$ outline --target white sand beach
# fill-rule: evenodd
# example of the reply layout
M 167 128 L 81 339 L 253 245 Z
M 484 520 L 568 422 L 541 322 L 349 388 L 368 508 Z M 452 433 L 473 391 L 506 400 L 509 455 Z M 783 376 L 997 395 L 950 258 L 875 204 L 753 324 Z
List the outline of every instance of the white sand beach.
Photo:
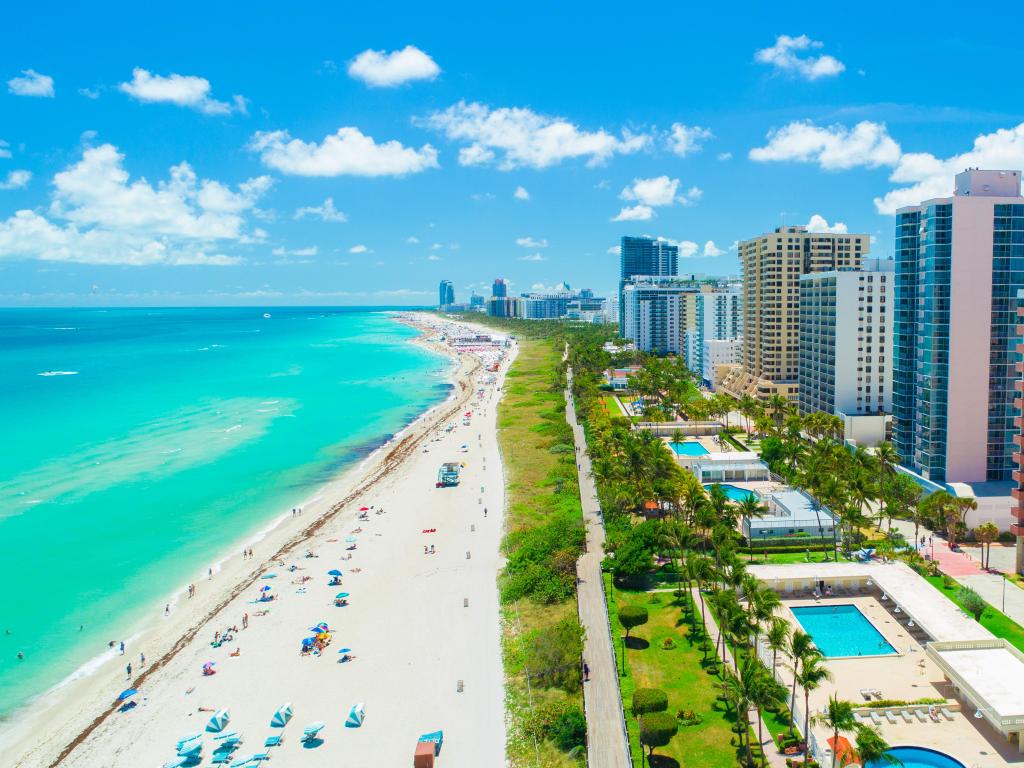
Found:
M 202 766 L 210 765 L 217 742 L 205 729 L 214 709 L 229 709 L 228 731 L 236 731 L 244 740 L 233 757 L 266 752 L 277 766 L 411 765 L 418 735 L 434 730 L 445 731 L 438 766 L 499 766 L 505 763 L 505 729 L 497 578 L 504 503 L 503 476 L 495 429 L 495 409 L 514 346 L 494 374 L 479 363 L 496 360 L 496 350 L 460 351 L 455 394 L 362 465 L 321 489 L 302 509 L 253 544 L 254 558 L 242 559 L 243 541 L 212 575 L 195 574 L 196 597 L 174 596 L 169 615 L 154 605 L 154 621 L 93 674 L 39 700 L 0 737 L 0 765 L 133 768 L 159 766 L 176 759 L 176 741 L 189 734 L 203 732 Z M 301 655 L 301 642 L 320 621 L 329 624 L 332 642 L 319 654 Z M 458 487 L 435 488 L 438 467 L 445 461 L 465 462 Z M 121 713 L 112 704 L 119 691 L 137 686 L 136 707 Z M 283 730 L 269 727 L 276 708 L 290 702 L 295 717 Z M 361 728 L 345 728 L 346 717 L 354 704 L 364 703 L 366 716 Z M 425 314 L 416 317 L 432 335 L 455 327 Z M 302 730 L 315 720 L 326 723 L 317 741 L 303 744 Z M 275 733 L 284 735 L 283 745 L 264 749 L 264 740 Z M 262 586 L 270 586 L 274 601 L 256 603 Z M 233 639 L 213 648 L 214 633 L 227 631 Z M 331 568 L 343 571 L 342 586 L 329 585 Z M 333 598 L 341 591 L 349 593 L 347 606 L 336 607 Z M 350 648 L 353 660 L 339 664 L 340 648 Z M 216 674 L 204 677 L 201 667 L 212 660 Z M 147 665 L 139 669 L 139 653 L 147 655 Z M 129 660 L 134 668 L 130 679 L 124 669 Z M 358 519 L 360 506 L 374 507 Z

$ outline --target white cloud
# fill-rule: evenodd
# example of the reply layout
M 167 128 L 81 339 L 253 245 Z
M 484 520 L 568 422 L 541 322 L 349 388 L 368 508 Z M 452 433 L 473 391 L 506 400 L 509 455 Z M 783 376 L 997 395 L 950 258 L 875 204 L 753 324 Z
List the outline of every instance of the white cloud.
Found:
M 361 254 L 369 252 L 368 247 L 362 244 L 358 244 L 348 249 L 349 254 Z
M 233 111 L 246 113 L 245 97 L 237 95 L 233 96 L 233 104 L 213 99 L 210 94 L 211 88 L 209 81 L 202 77 L 181 75 L 174 73 L 168 76 L 155 75 L 145 69 L 136 67 L 133 71 L 132 81 L 120 83 L 118 89 L 141 102 L 150 103 L 168 103 L 193 109 L 209 115 L 227 115 Z
M 294 216 L 296 220 L 309 216 L 317 217 L 326 222 L 330 222 L 343 223 L 347 221 L 347 217 L 345 213 L 337 210 L 334 205 L 333 198 L 327 197 L 320 206 L 312 206 L 302 207 L 296 210 Z
M 430 254 L 427 258 L 427 260 L 432 261 L 440 261 L 441 259 L 440 255 L 434 254 Z
M 644 221 L 649 220 L 653 217 L 654 211 L 650 206 L 642 205 L 629 206 L 623 207 L 617 215 L 610 220 L 612 221 Z
M 621 245 L 611 246 L 607 251 L 607 253 L 612 255 L 619 256 L 621 253 Z
M 98 89 L 92 89 L 84 87 L 78 89 L 79 95 L 92 100 L 96 100 L 100 97 L 100 93 Z
M 731 152 L 722 152 L 715 157 L 720 161 L 726 161 L 731 160 L 733 156 Z
M 718 257 L 724 255 L 726 252 L 717 247 L 713 240 L 707 240 L 703 248 L 702 256 L 707 257 Z
M 819 127 L 808 121 L 795 121 L 769 133 L 767 146 L 750 149 L 749 158 L 758 162 L 779 161 L 794 161 L 820 164 L 821 168 L 828 170 L 843 170 L 859 166 L 875 168 L 884 165 L 895 165 L 901 154 L 900 145 L 890 137 L 884 124 L 867 121 L 862 121 L 850 129 L 842 125 Z
M 528 201 L 530 199 L 530 195 L 528 191 L 522 186 L 517 186 L 513 194 L 514 198 L 518 200 L 524 201 Z
M 838 221 L 830 225 L 828 221 L 822 216 L 818 214 L 813 214 L 806 226 L 807 231 L 813 233 L 829 233 L 844 234 L 848 232 L 847 224 Z
M 700 151 L 702 143 L 707 140 L 713 138 L 712 132 L 708 129 L 697 126 L 689 126 L 679 123 L 674 123 L 671 127 L 671 131 L 668 142 L 671 150 L 677 155 L 682 157 L 695 152 Z
M 883 214 L 893 214 L 898 208 L 909 205 L 917 205 L 928 199 L 950 196 L 953 191 L 955 175 L 967 168 L 978 168 L 1000 170 L 1016 170 L 1024 168 L 1024 122 L 1016 126 L 977 136 L 968 151 L 943 159 L 937 158 L 929 153 L 906 153 L 901 156 L 890 177 L 890 181 L 904 185 L 874 200 L 877 211 Z
M 823 44 L 804 35 L 794 37 L 779 34 L 774 45 L 757 51 L 754 59 L 761 63 L 770 65 L 776 73 L 785 73 L 811 81 L 824 77 L 836 76 L 846 69 L 842 62 L 830 55 L 814 55 L 810 52 L 822 48 Z
M 649 206 L 663 206 L 672 204 L 676 197 L 676 193 L 679 183 L 679 179 L 671 179 L 665 175 L 647 179 L 634 179 L 633 185 L 625 187 L 622 191 L 620 197 L 626 200 L 633 200 Z
M 133 181 L 123 166 L 124 157 L 110 144 L 85 149 L 81 160 L 55 175 L 48 218 L 28 209 L 0 222 L 0 258 L 33 259 L 100 264 L 144 265 L 153 264 L 189 265 L 204 264 L 226 265 L 241 262 L 239 257 L 216 252 L 221 243 L 251 243 L 265 236 L 259 229 L 248 231 L 245 217 L 272 182 L 267 176 L 250 179 L 233 190 L 219 181 L 200 179 L 186 162 L 171 167 L 168 179 L 154 186 L 142 178 Z
M 442 71 L 430 56 L 412 45 L 408 45 L 404 49 L 390 52 L 369 50 L 364 51 L 352 60 L 348 68 L 348 74 L 372 87 L 393 87 L 416 80 L 433 80 Z
M 32 69 L 22 70 L 22 76 L 13 78 L 7 81 L 9 92 L 15 95 L 34 97 L 53 98 L 55 94 L 53 78 L 39 73 Z
M 341 127 L 336 133 L 326 136 L 321 144 L 293 139 L 287 131 L 257 132 L 247 146 L 251 151 L 258 152 L 263 164 L 290 175 L 329 177 L 345 175 L 364 176 L 401 176 L 438 167 L 436 150 L 427 143 L 418 150 L 394 140 L 378 143 L 355 127 Z
M 686 240 L 675 243 L 678 247 L 679 251 L 678 254 L 680 258 L 688 258 L 698 256 L 700 255 L 700 247 L 698 243 Z
M 538 239 L 528 236 L 526 237 L 521 237 L 516 239 L 516 244 L 522 247 L 533 249 L 542 248 L 546 248 L 549 242 L 545 239 Z
M 5 181 L 0 181 L 0 190 L 10 190 L 23 188 L 28 184 L 32 177 L 32 173 L 27 170 L 13 170 L 8 173 Z
M 443 249 L 443 245 L 439 243 L 434 243 L 430 246 L 430 250 L 434 251 Z
M 460 151 L 459 162 L 464 165 L 475 165 L 496 162 L 499 170 L 509 170 L 521 167 L 546 168 L 572 158 L 586 158 L 589 166 L 602 164 L 616 154 L 631 154 L 649 146 L 651 137 L 622 130 L 621 139 L 603 130 L 585 131 L 563 118 L 538 114 L 527 108 L 491 108 L 484 104 L 462 102 L 414 122 L 443 132 L 449 140 L 470 142 Z
M 318 246 L 311 246 L 305 248 L 288 250 L 282 247 L 275 248 L 272 252 L 273 255 L 283 259 L 290 257 L 297 257 L 301 259 L 308 259 L 318 254 Z M 288 262 L 291 263 L 297 263 L 293 260 Z
M 0 159 L 5 158 L 11 158 L 12 154 L 10 150 L 10 146 L 8 142 L 0 139 Z
M 548 260 L 538 252 L 529 255 L 525 255 L 519 258 L 519 260 L 534 262 L 540 262 Z
M 483 193 L 475 193 L 470 195 L 470 199 L 477 201 L 490 201 L 495 199 L 495 194 L 488 192 Z
M 419 238 L 418 238 L 414 236 L 410 236 L 406 238 L 405 242 L 409 244 L 417 244 L 420 242 Z

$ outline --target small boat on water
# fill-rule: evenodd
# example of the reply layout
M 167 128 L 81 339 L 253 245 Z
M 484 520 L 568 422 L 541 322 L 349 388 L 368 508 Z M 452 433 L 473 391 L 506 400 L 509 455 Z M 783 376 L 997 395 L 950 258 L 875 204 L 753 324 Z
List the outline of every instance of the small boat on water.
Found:
M 271 314 L 269 313 L 264 313 L 263 316 L 264 319 L 269 319 L 271 318 Z

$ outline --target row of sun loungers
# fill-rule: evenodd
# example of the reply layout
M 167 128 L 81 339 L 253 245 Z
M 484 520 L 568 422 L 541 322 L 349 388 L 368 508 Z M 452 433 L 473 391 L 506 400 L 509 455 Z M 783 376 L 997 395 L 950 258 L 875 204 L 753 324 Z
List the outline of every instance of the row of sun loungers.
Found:
M 905 708 L 872 710 L 866 713 L 855 713 L 854 718 L 858 723 L 880 725 L 886 722 L 895 725 L 902 721 L 909 724 L 916 721 L 921 723 L 949 721 L 954 720 L 954 713 L 947 707 L 937 708 L 933 707 L 916 707 L 912 709 Z

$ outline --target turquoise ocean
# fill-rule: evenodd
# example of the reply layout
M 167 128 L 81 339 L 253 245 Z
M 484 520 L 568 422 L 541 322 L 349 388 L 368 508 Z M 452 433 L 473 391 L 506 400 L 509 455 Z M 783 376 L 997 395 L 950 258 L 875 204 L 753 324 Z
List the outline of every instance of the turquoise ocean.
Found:
M 162 611 L 162 601 L 235 547 L 310 496 L 316 488 L 360 460 L 449 393 L 450 361 L 407 342 L 417 334 L 382 310 L 294 308 L 249 309 L 80 309 L 0 310 L 0 654 L 0 719 L 10 717 L 17 708 L 88 665 L 145 619 Z

